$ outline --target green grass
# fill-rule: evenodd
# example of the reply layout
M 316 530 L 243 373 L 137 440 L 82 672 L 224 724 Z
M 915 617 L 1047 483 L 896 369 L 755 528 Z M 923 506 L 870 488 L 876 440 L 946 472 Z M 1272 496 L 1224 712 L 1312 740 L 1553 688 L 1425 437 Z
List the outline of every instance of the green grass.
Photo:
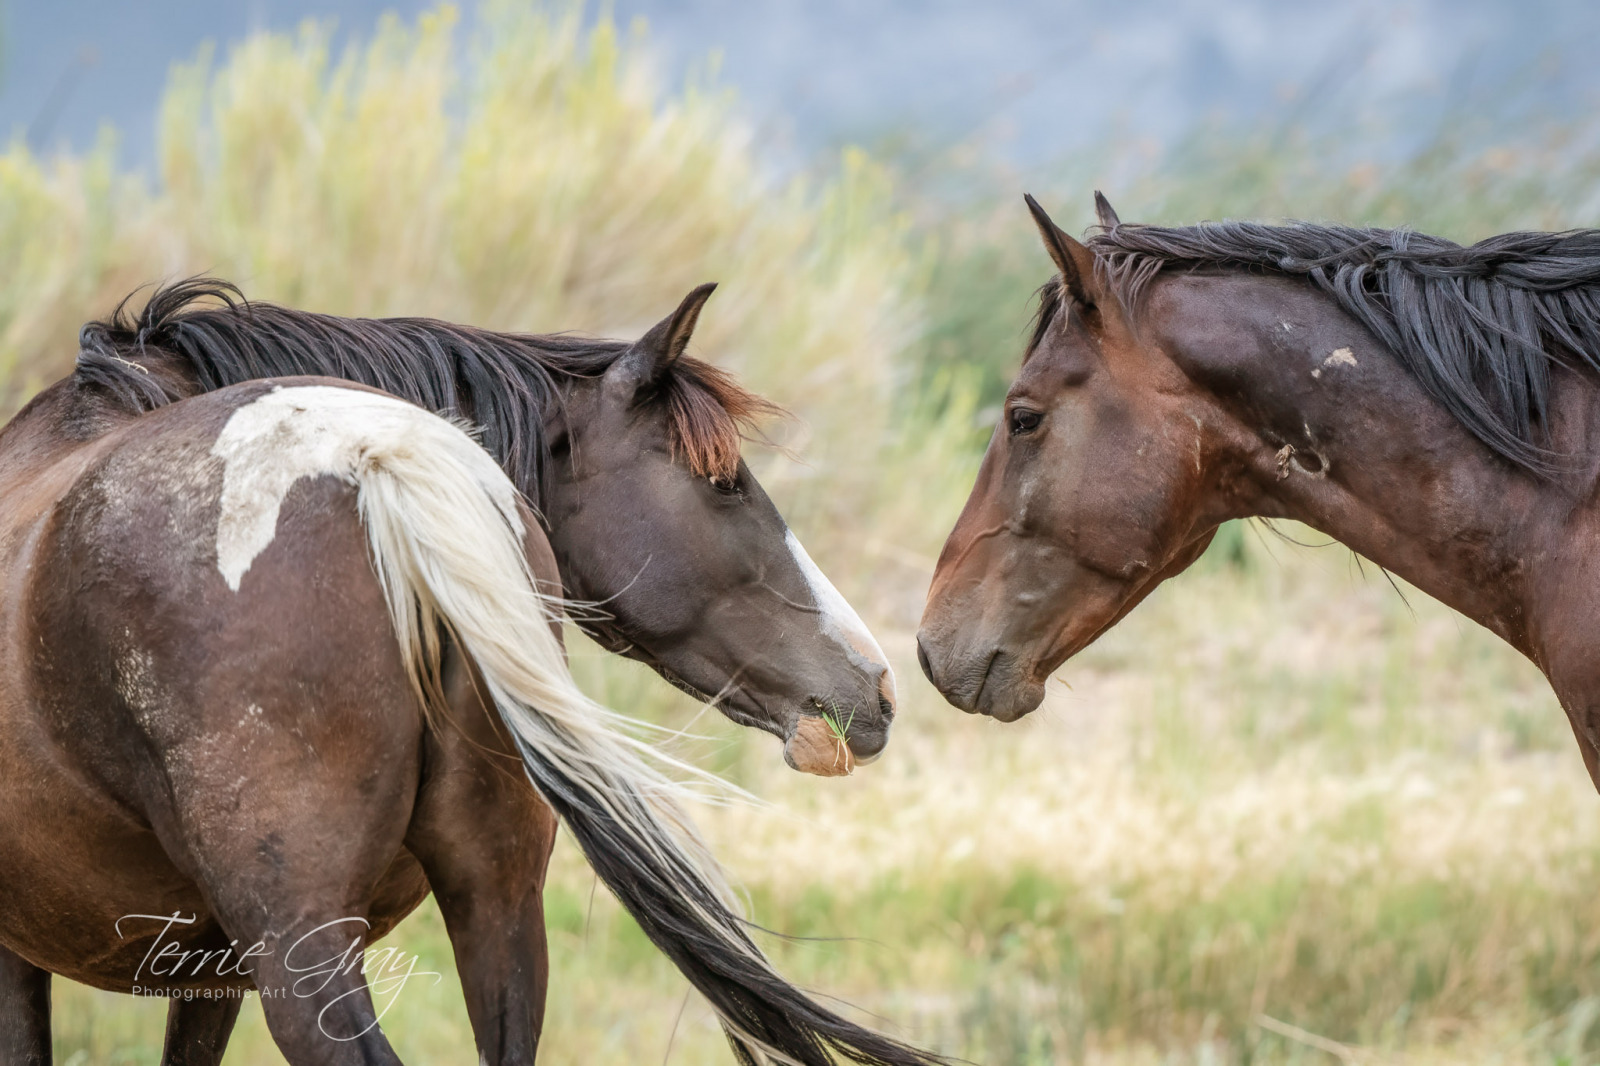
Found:
M 831 737 L 837 745 L 844 745 L 848 743 L 856 709 L 852 708 L 847 716 L 838 711 L 825 711 L 822 716 Z
M 151 188 L 119 171 L 112 140 L 83 158 L 39 159 L 16 147 L 0 159 L 0 365 L 13 401 L 67 371 L 77 326 L 138 283 L 206 268 L 237 278 L 252 294 L 350 314 L 427 313 L 506 328 L 639 332 L 701 280 L 722 280 L 696 345 L 801 416 L 779 435 L 802 459 L 751 448 L 753 468 L 819 561 L 875 628 L 896 663 L 903 705 L 886 757 L 846 779 L 823 781 L 789 773 L 772 738 L 728 725 L 642 670 L 576 641 L 572 668 L 587 691 L 618 709 L 705 734 L 682 749 L 773 804 L 703 811 L 705 831 L 748 889 L 759 922 L 808 939 L 770 942 L 783 968 L 803 984 L 847 999 L 901 1033 L 987 1063 L 1600 1062 L 1600 811 L 1561 713 L 1536 670 L 1490 636 L 1413 591 L 1408 604 L 1340 547 L 1299 548 L 1252 524 L 1225 527 L 1201 562 L 1064 669 L 1039 713 L 1008 727 L 954 713 L 921 680 L 911 640 L 939 545 L 966 496 L 994 409 L 1019 356 L 1032 292 L 1048 273 L 1008 175 L 972 170 L 959 203 L 942 179 L 908 187 L 862 151 L 846 152 L 829 173 L 773 182 L 722 89 L 702 77 L 669 94 L 652 83 L 637 39 L 606 24 L 584 33 L 575 12 L 501 2 L 464 30 L 452 12 L 382 25 L 368 45 L 334 56 L 325 29 L 250 38 L 176 72 L 162 111 L 161 181 Z M 1282 130 L 1262 138 L 1209 130 L 1172 156 L 1085 152 L 1031 187 L 1070 229 L 1089 223 L 1089 190 L 1100 184 L 1129 221 L 1279 215 L 1412 224 L 1466 239 L 1509 227 L 1592 224 L 1600 161 L 1587 125 L 1483 150 L 1445 139 L 1412 157 L 1376 163 Z M 545 1061 L 710 1063 L 730 1060 L 712 1019 L 562 840 L 546 900 L 553 966 Z M 394 935 L 445 980 L 408 988 L 386 1027 L 409 1062 L 476 1062 L 442 922 L 428 904 Z M 156 1063 L 162 1007 L 57 982 L 57 1061 Z M 227 1060 L 231 1065 L 280 1062 L 252 1003 Z

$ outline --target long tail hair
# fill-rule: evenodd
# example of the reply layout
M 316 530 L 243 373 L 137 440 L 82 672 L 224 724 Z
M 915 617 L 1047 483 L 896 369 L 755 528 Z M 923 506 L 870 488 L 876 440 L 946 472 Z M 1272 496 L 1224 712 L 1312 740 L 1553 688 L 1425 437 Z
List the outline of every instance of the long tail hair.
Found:
M 639 737 L 636 724 L 584 696 L 571 677 L 555 629 L 563 604 L 539 591 L 523 551 L 524 528 L 514 487 L 492 457 L 453 423 L 388 396 L 363 393 L 362 416 L 352 417 L 349 394 L 340 398 L 341 426 L 367 425 L 355 447 L 344 450 L 351 469 L 335 471 L 357 485 L 360 512 L 401 647 L 419 693 L 429 706 L 438 706 L 442 634 L 448 632 L 474 660 L 496 709 L 513 737 L 530 780 L 567 826 L 594 870 L 651 939 L 712 1004 L 741 1063 L 828 1066 L 836 1055 L 871 1066 L 915 1066 L 946 1061 L 854 1024 L 818 1004 L 779 975 L 749 936 L 728 883 L 679 801 L 696 787 L 663 771 L 675 767 L 702 783 L 712 779 L 676 762 Z M 295 393 L 340 391 L 312 386 Z

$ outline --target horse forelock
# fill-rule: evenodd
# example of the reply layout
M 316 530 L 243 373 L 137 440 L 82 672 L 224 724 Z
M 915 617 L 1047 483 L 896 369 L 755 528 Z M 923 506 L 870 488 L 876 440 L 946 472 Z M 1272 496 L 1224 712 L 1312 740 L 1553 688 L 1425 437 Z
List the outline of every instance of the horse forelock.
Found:
M 784 413 L 779 406 L 742 386 L 730 372 L 700 360 L 682 356 L 672 367 L 670 377 L 663 383 L 662 398 L 668 413 L 675 452 L 696 476 L 728 481 L 736 477 L 743 441 L 753 437 L 760 438 L 759 422 Z
M 1060 275 L 1055 275 L 1036 291 L 1037 306 L 1031 325 L 1031 336 L 1025 351 L 1024 364 L 1043 341 L 1055 318 L 1061 313 L 1065 301 Z
M 1179 227 L 1122 224 L 1088 238 L 1098 277 L 1130 316 L 1137 316 L 1151 284 L 1165 271 L 1246 272 L 1304 278 L 1374 334 L 1465 429 L 1500 456 L 1536 474 L 1549 475 L 1559 470 L 1562 457 L 1549 448 L 1550 362 L 1556 358 L 1591 374 L 1600 373 L 1600 230 L 1506 233 L 1468 246 L 1414 231 L 1296 223 L 1221 222 Z
M 629 343 L 570 334 L 537 335 L 494 331 L 425 318 L 351 319 L 246 300 L 236 285 L 216 278 L 198 277 L 157 288 L 137 315 L 130 310 L 133 293 L 106 319 L 83 326 L 74 378 L 81 384 L 96 386 L 131 411 L 148 411 L 189 395 L 266 377 L 327 376 L 368 384 L 435 412 L 466 417 L 479 427 L 482 442 L 524 493 L 535 501 L 548 451 L 542 416 L 560 398 L 563 381 L 599 376 L 630 348 Z M 653 394 L 664 412 L 674 452 L 697 477 L 730 478 L 736 473 L 742 441 L 756 434 L 757 422 L 781 409 L 740 385 L 730 372 L 686 356 L 669 367 Z M 179 384 L 162 371 L 175 358 L 186 378 Z

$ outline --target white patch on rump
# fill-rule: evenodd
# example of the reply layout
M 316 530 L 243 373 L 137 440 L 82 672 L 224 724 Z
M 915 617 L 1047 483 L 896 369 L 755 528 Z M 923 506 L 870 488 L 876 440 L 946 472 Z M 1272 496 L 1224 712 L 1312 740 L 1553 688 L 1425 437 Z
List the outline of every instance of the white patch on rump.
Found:
M 884 674 L 879 688 L 893 704 L 897 702 L 894 678 L 886 656 L 878 643 L 854 609 L 811 559 L 792 531 L 786 531 L 786 542 L 804 578 L 821 613 L 821 623 L 824 633 L 843 647 L 853 663 L 863 668 L 880 667 Z
M 1341 347 L 1331 352 L 1322 362 L 1322 367 L 1343 366 L 1359 366 L 1358 362 L 1349 347 Z
M 357 470 L 370 454 L 402 455 L 417 442 L 418 420 L 438 420 L 423 409 L 386 395 L 331 386 L 279 387 L 233 412 L 210 451 L 223 461 L 223 480 L 216 539 L 217 567 L 231 590 L 238 591 L 243 576 L 275 535 L 281 504 L 293 485 L 302 478 L 330 475 L 354 484 Z M 514 513 L 514 500 L 501 501 Z

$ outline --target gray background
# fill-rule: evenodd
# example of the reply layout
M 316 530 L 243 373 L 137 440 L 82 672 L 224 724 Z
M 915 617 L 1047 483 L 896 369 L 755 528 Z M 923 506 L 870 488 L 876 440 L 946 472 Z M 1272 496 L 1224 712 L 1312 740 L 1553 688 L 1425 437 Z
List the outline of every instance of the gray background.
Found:
M 1413 0 L 1311 4 L 1237 0 L 1079 0 L 1007 3 L 803 0 L 617 0 L 613 8 L 621 23 L 645 17 L 668 85 L 714 50 L 768 151 L 781 163 L 802 162 L 846 140 L 915 151 L 976 139 L 1006 159 L 1037 162 L 1114 135 L 1125 143 L 1164 146 L 1206 124 L 1300 125 L 1356 137 L 1363 152 L 1382 154 L 1425 144 L 1448 115 L 1483 137 L 1525 130 L 1600 104 L 1600 4 Z M 0 128 L 40 149 L 91 144 L 102 122 L 115 125 L 124 162 L 149 165 L 155 105 L 171 61 L 191 58 L 207 38 L 225 45 L 256 27 L 291 28 L 308 16 L 335 20 L 342 41 L 367 35 L 384 9 L 410 16 L 430 5 L 408 0 L 142 0 L 9 0 L 5 4 Z

